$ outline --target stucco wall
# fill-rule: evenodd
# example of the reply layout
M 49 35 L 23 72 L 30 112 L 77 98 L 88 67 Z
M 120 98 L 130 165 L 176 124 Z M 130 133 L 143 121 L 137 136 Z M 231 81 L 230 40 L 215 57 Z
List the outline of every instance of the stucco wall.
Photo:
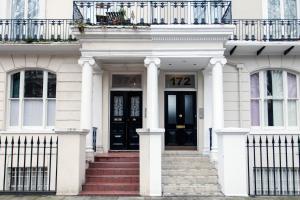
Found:
M 9 73 L 16 70 L 20 70 L 26 68 L 37 68 L 49 70 L 55 72 L 57 76 L 57 84 L 56 107 L 56 128 L 79 128 L 80 124 L 80 109 L 81 87 L 81 67 L 77 64 L 78 60 L 78 57 L 66 56 L 57 56 L 43 55 L 39 56 L 25 55 L 11 56 L 0 56 L 0 129 L 5 129 L 5 118 L 6 114 L 5 111 L 7 95 L 6 92 L 6 81 Z
M 250 127 L 250 74 L 255 71 L 268 68 L 280 68 L 294 71 L 295 72 L 300 73 L 300 56 L 236 56 L 234 57 L 227 57 L 228 63 L 224 68 L 224 115 L 225 127 L 239 127 L 246 128 Z M 239 74 L 237 66 L 242 67 Z
M 267 0 L 232 0 L 232 17 L 235 19 L 258 19 L 263 18 L 263 2 Z

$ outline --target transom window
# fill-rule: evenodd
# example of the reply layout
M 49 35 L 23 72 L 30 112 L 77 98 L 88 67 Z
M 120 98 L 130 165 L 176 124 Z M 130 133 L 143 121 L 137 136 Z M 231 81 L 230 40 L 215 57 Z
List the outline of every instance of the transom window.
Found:
M 298 90 L 298 75 L 286 71 L 280 70 L 266 70 L 255 73 L 251 75 L 251 126 L 285 127 L 296 127 L 298 124 L 298 101 L 299 97 Z
M 10 77 L 10 84 L 9 107 L 9 126 L 22 128 L 23 127 L 53 127 L 55 124 L 56 93 L 56 75 L 47 71 L 37 70 L 25 70 L 12 74 Z
M 268 18 L 271 19 L 297 19 L 297 0 L 268 0 Z

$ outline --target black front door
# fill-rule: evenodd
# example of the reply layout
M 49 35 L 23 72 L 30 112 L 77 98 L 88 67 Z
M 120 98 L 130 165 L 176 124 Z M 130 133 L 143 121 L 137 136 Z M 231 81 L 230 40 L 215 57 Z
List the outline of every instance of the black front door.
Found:
M 165 92 L 165 145 L 168 146 L 193 146 L 193 147 L 197 146 L 197 135 L 196 112 L 196 92 L 175 92 L 171 91 L 169 92 Z
M 110 118 L 110 146 L 111 150 L 139 150 L 139 137 L 135 129 L 142 128 L 142 92 L 122 91 L 111 91 L 111 106 L 110 113 L 111 111 Z

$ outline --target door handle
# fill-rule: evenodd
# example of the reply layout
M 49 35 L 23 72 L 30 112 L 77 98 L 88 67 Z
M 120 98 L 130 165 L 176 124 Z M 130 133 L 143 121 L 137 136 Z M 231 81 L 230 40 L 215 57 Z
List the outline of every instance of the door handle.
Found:
M 182 118 L 184 116 L 181 114 L 179 114 L 179 118 Z
M 176 128 L 179 129 L 184 129 L 185 127 L 185 125 L 176 125 Z

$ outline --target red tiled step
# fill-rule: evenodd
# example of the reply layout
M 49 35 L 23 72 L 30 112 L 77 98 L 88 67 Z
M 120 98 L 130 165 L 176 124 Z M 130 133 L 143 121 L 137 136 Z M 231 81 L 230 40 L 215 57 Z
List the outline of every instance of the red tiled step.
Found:
M 86 170 L 86 174 L 89 175 L 139 175 L 139 169 L 135 169 L 119 168 L 112 168 L 114 169 L 106 168 L 89 168 Z
M 83 185 L 83 191 L 138 191 L 139 189 L 139 184 L 133 183 L 126 183 L 128 184 L 120 183 L 104 183 L 100 184 L 94 183 L 87 183 Z
M 94 162 L 89 165 L 91 169 L 92 168 L 139 168 L 139 162 Z
M 137 175 L 108 175 L 110 176 L 104 175 L 90 175 L 86 177 L 86 182 L 89 183 L 139 183 L 139 176 Z
M 109 157 L 97 156 L 99 157 L 95 157 L 95 162 L 139 162 L 139 157 L 123 157 L 117 156 Z
M 79 194 L 81 195 L 94 196 L 139 196 L 139 192 L 137 191 L 83 191 Z

